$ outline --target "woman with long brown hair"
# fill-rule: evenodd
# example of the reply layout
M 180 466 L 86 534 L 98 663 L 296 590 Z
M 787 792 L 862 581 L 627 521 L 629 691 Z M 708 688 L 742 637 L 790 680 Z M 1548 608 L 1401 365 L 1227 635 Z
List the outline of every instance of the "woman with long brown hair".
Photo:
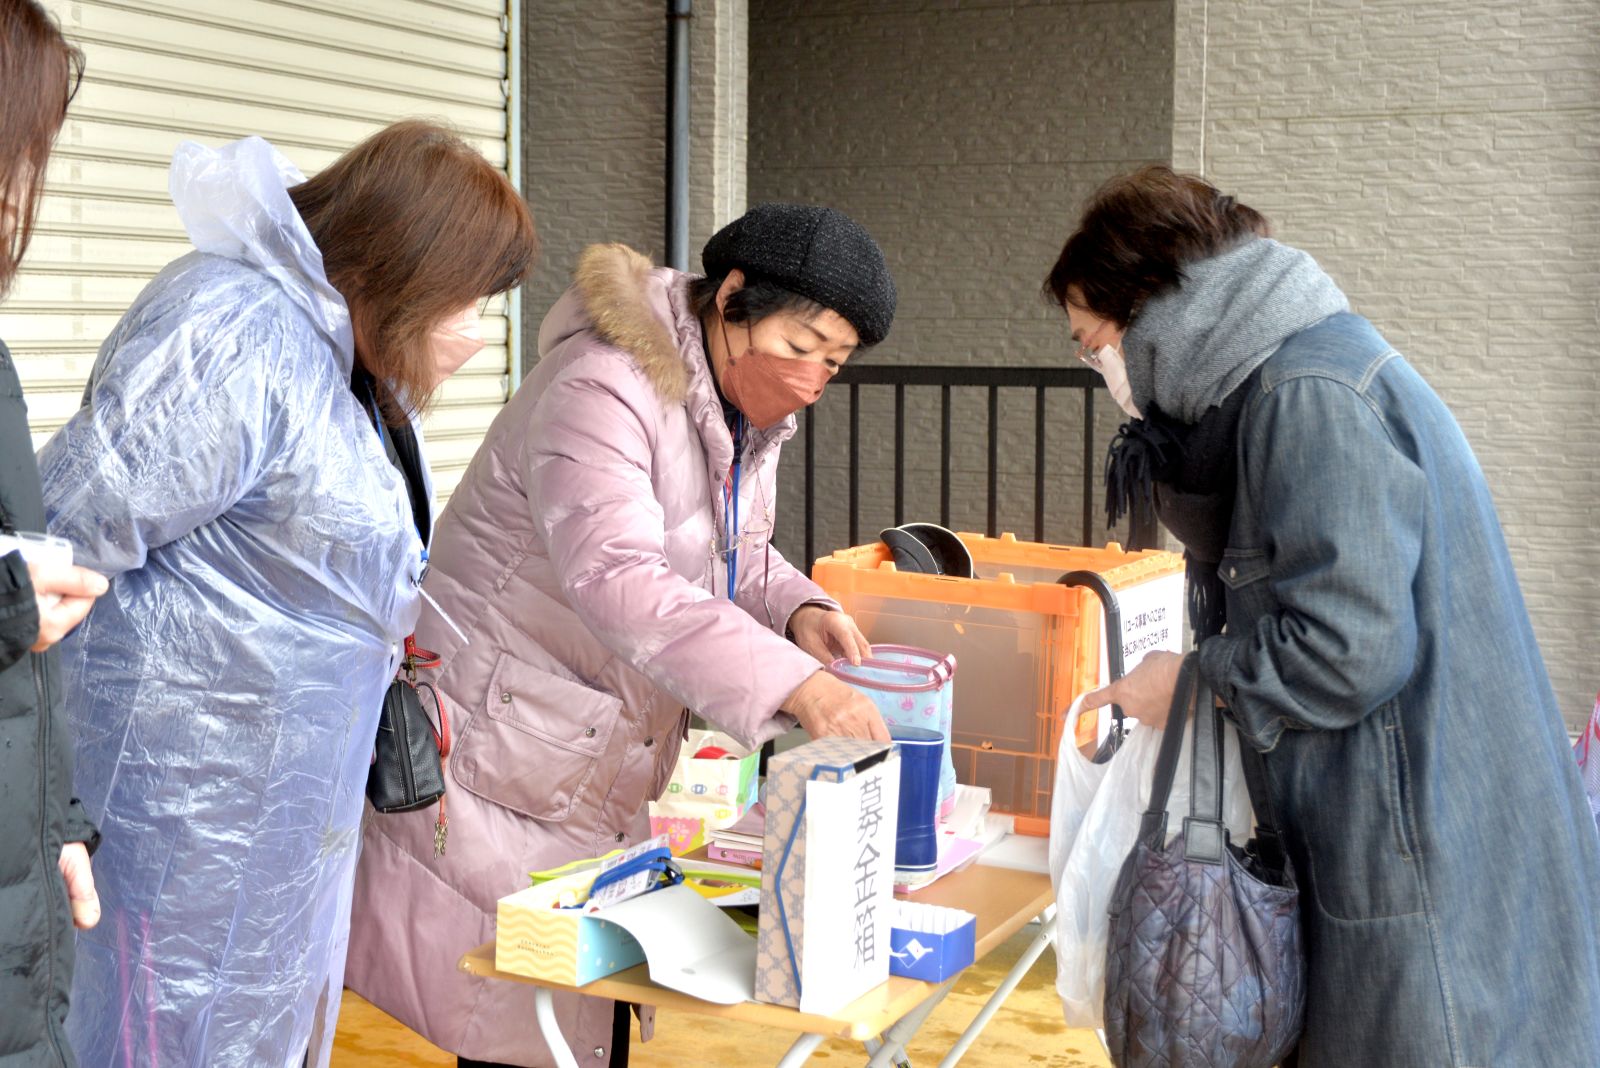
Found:
M 99 866 L 105 922 L 81 943 L 69 1031 L 81 1059 L 92 1065 L 283 1066 L 325 1062 L 339 999 L 363 796 L 382 701 L 417 617 L 432 498 L 414 419 L 436 388 L 481 346 L 478 302 L 520 284 L 536 253 L 531 213 L 509 182 L 461 139 L 430 123 L 403 122 L 376 133 L 308 182 L 266 142 L 252 137 L 214 150 L 187 142 L 176 151 L 169 184 L 196 251 L 170 264 L 141 294 L 103 345 L 81 408 L 40 453 L 51 531 L 71 539 L 85 561 L 111 577 L 111 590 L 65 649 L 67 701 L 76 731 L 79 790 L 107 839 Z
M 8 542 L 0 551 L 0 789 L 0 947 L 0 1057 L 32 1065 L 74 1065 L 63 1031 L 73 959 L 72 926 L 91 927 L 99 915 L 88 858 L 98 834 L 72 793 L 69 738 L 62 710 L 56 643 L 81 620 L 105 585 L 104 579 L 80 567 L 27 559 L 22 551 L 7 549 L 44 529 L 44 511 L 19 379 L 6 346 L 0 341 L 0 533 Z M 82 70 L 82 57 L 34 0 L 0 0 L 0 298 L 9 290 L 27 246 L 39 201 L 47 159 Z

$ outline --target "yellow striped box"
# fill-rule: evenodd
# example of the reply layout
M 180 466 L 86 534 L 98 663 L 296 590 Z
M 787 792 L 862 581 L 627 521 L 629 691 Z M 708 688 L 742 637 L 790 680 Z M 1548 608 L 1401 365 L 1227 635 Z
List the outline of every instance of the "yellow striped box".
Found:
M 501 898 L 497 906 L 495 966 L 499 970 L 577 987 L 645 961 L 643 948 L 626 930 L 577 908 L 561 908 L 560 904 L 584 900 L 596 873 L 589 871 L 546 882 Z

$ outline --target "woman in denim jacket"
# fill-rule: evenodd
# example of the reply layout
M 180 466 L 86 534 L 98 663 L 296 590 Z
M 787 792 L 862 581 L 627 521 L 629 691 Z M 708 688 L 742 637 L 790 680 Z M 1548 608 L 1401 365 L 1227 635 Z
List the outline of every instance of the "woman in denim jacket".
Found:
M 1309 255 L 1270 240 L 1267 220 L 1199 179 L 1154 166 L 1112 181 L 1094 197 L 1045 285 L 1070 318 L 1073 337 L 1129 415 L 1107 469 L 1112 516 L 1148 501 L 1187 549 L 1199 664 L 1245 740 L 1264 755 L 1270 789 L 1299 881 L 1308 961 L 1308 1009 L 1297 1063 L 1304 1068 L 1468 1066 L 1507 1068 L 1600 1064 L 1600 848 L 1485 479 L 1461 430 L 1434 391 L 1349 303 Z M 1164 725 L 1181 658 L 1164 653 L 1086 701 L 1088 708 L 1115 701 L 1145 724 Z

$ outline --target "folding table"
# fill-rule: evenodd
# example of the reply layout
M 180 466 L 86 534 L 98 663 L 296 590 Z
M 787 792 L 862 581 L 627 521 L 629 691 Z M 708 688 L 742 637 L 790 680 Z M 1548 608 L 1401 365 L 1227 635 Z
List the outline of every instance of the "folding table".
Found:
M 492 942 L 466 953 L 458 966 L 469 974 L 535 985 L 537 1023 L 560 1068 L 579 1068 L 555 1021 L 551 991 L 557 989 L 709 1017 L 736 1020 L 799 1034 L 777 1068 L 798 1068 L 828 1036 L 875 1044 L 866 1068 L 884 1068 L 897 1063 L 903 1049 L 960 976 L 939 984 L 894 977 L 833 1015 L 822 1016 L 750 1001 L 728 1006 L 710 1003 L 652 983 L 644 963 L 578 988 L 496 970 Z M 980 863 L 947 876 L 914 896 L 915 901 L 963 909 L 976 915 L 976 959 L 982 959 L 1034 919 L 1044 920 L 1041 935 L 942 1062 L 940 1068 L 951 1068 L 1048 943 L 1055 894 L 1047 874 L 984 865 Z

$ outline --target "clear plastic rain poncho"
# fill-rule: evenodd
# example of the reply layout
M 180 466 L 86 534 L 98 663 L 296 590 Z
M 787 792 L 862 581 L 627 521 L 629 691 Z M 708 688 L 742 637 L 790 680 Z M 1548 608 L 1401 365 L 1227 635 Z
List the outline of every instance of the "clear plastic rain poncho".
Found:
M 348 308 L 324 275 L 321 256 L 284 190 L 304 178 L 267 143 L 253 137 L 214 151 L 188 142 L 174 155 L 171 194 L 197 251 L 170 264 L 138 297 L 101 349 L 82 408 L 39 454 L 51 531 L 73 542 L 78 562 L 112 576 L 111 589 L 63 648 L 65 698 L 76 736 L 76 789 L 104 835 L 94 863 L 104 918 L 80 938 L 68 1031 L 84 1068 L 270 1066 L 326 1064 L 339 1000 L 366 779 L 382 697 L 416 617 L 421 547 L 402 482 L 349 386 L 353 356 Z

